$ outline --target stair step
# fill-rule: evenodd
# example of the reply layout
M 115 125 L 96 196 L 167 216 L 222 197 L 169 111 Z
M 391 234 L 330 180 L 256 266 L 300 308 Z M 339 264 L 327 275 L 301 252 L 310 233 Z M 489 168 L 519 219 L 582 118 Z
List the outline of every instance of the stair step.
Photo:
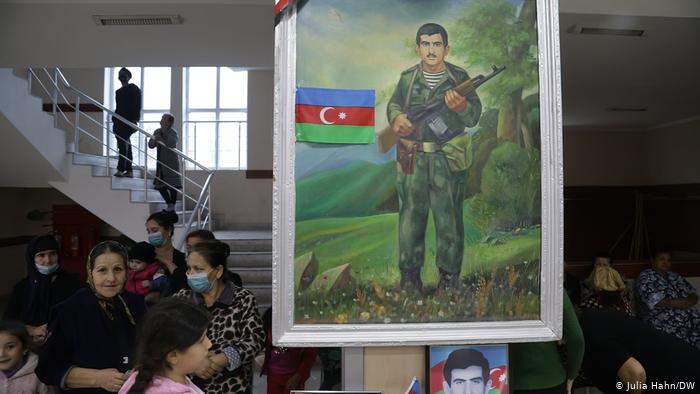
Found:
M 272 281 L 272 268 L 262 267 L 233 267 L 228 270 L 237 274 L 241 277 L 243 284 L 262 284 L 271 285 Z
M 73 153 L 73 164 L 102 166 L 106 167 L 107 161 L 107 157 L 100 155 L 95 155 L 83 153 Z M 110 156 L 109 159 L 110 168 L 116 169 L 118 162 L 118 156 Z M 134 166 L 136 170 L 142 168 L 138 166 Z
M 153 183 L 152 179 L 148 179 L 144 184 L 143 178 L 112 177 L 111 184 L 113 189 L 139 190 L 144 190 L 144 186 L 148 189 L 153 189 Z
M 253 284 L 249 285 L 243 280 L 243 287 L 249 290 L 255 295 L 258 305 L 271 305 L 272 297 L 272 290 L 271 285 L 259 285 Z
M 230 269 L 249 268 L 271 268 L 272 264 L 272 252 L 232 252 L 227 261 L 227 265 Z
M 115 172 L 116 172 L 116 168 L 108 168 L 104 165 L 98 166 L 100 165 L 92 165 L 92 176 L 97 177 L 112 177 Z M 142 176 L 143 174 L 141 169 L 133 169 L 134 180 L 140 178 L 142 182 Z M 152 178 L 149 174 L 149 179 L 153 179 Z M 129 179 L 127 178 L 120 178 L 123 179 Z M 80 164 L 79 162 L 74 164 Z M 151 183 L 153 181 L 148 181 Z
M 272 252 L 272 235 L 270 231 L 216 231 L 215 234 L 216 238 L 228 244 L 232 252 Z

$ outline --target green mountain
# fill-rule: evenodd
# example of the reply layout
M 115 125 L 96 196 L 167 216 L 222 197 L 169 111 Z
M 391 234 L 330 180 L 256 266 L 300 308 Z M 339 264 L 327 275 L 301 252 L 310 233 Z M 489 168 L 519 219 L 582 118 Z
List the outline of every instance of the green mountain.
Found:
M 380 213 L 389 209 L 384 208 L 391 206 L 391 201 L 396 199 L 396 165 L 393 160 L 382 164 L 374 164 L 363 161 L 354 161 L 344 166 L 315 173 L 296 181 L 296 221 L 319 218 L 344 217 L 361 217 Z

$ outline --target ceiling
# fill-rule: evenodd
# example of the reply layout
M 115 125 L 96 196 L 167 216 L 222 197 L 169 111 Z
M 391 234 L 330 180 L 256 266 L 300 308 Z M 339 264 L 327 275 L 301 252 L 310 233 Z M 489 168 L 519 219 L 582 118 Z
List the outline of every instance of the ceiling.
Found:
M 700 0 L 559 0 L 563 117 L 565 128 L 619 130 L 645 130 L 659 128 L 666 125 L 700 119 L 700 49 Z M 118 4 L 137 4 L 141 7 L 151 6 L 216 4 L 231 5 L 258 5 L 272 8 L 273 0 L 0 0 L 0 3 L 28 3 L 58 5 L 96 4 L 103 8 Z M 645 34 L 640 37 L 574 34 L 569 32 L 574 26 L 581 27 L 643 29 Z M 637 110 L 621 112 L 609 110 L 617 107 Z
M 570 128 L 618 129 L 653 129 L 676 123 L 700 119 L 700 50 L 700 1 L 620 1 L 599 3 L 562 0 L 560 8 L 562 87 L 564 125 Z M 641 37 L 574 34 L 576 27 L 635 29 L 645 30 Z M 631 111 L 612 111 L 611 108 L 634 109 Z

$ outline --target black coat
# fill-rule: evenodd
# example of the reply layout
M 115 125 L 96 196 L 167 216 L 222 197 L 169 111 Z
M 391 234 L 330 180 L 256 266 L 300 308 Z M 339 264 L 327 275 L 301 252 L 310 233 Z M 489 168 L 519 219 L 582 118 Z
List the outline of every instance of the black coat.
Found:
M 48 339 L 41 351 L 36 373 L 40 380 L 47 385 L 59 386 L 62 380 L 71 367 L 78 367 L 98 369 L 115 368 L 123 373 L 132 368 L 136 342 L 136 329 L 122 313 L 115 313 L 115 320 L 109 320 L 98 304 L 97 298 L 90 289 L 83 288 L 54 309 L 49 327 Z M 136 323 L 140 322 L 147 308 L 142 296 L 122 291 L 121 295 Z M 101 389 L 70 389 L 64 393 L 107 393 Z
M 140 117 L 142 105 L 142 96 L 141 91 L 135 84 L 129 84 L 123 86 L 116 91 L 116 107 L 115 112 L 133 123 L 138 123 Z M 119 120 L 114 117 L 112 118 L 114 125 L 113 131 L 117 135 L 126 138 L 135 132 L 135 129 Z
M 3 316 L 3 320 L 16 320 L 32 326 L 39 326 L 48 323 L 48 312 L 44 317 L 40 316 L 35 319 L 25 318 L 27 314 L 28 303 L 30 296 L 29 278 L 27 276 L 15 285 L 11 294 L 5 311 Z M 69 273 L 61 270 L 55 274 L 53 281 L 51 283 L 48 304 L 50 308 L 65 300 L 72 295 L 79 289 L 83 287 L 83 283 L 77 274 Z

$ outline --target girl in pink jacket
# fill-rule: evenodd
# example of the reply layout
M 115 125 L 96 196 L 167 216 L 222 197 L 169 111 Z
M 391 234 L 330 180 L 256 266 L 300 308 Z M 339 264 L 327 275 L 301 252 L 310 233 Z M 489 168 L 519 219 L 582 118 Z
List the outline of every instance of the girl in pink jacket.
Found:
M 0 393 L 27 394 L 42 394 L 55 392 L 51 388 L 39 381 L 34 371 L 38 362 L 38 357 L 29 351 L 28 347 L 29 341 L 29 335 L 24 324 L 18 322 L 8 321 L 0 322 L 0 371 Z
M 131 374 L 119 391 L 119 394 L 205 394 L 187 377 L 205 366 L 211 342 L 205 334 L 209 321 L 209 315 L 206 310 L 183 298 L 171 297 L 161 301 L 148 311 L 142 327 L 136 358 L 136 371 Z

